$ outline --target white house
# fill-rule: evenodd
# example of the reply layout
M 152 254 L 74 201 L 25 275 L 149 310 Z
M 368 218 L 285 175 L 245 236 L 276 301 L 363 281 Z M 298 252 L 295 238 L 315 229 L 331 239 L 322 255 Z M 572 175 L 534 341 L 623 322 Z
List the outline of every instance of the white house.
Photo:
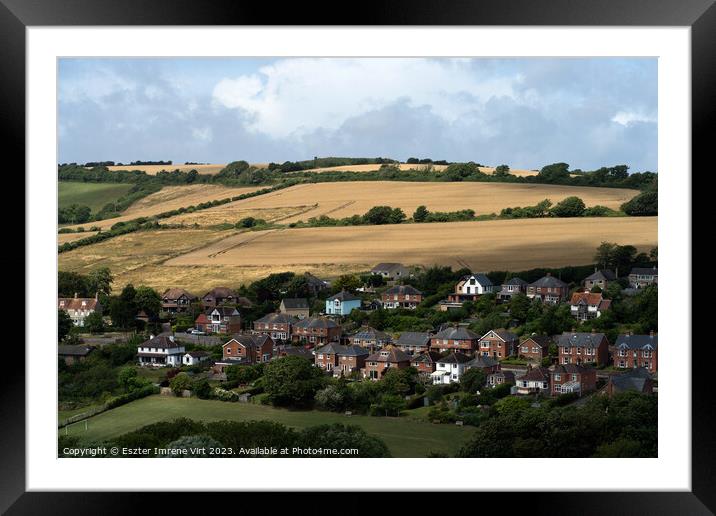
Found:
M 446 384 L 459 382 L 462 375 L 468 368 L 467 364 L 471 359 L 465 354 L 459 352 L 455 352 L 441 359 L 436 362 L 436 370 L 430 375 L 434 384 Z
M 174 341 L 174 336 L 159 335 L 161 336 L 151 336 L 149 340 L 139 344 L 137 353 L 139 366 L 152 366 L 156 367 L 165 366 L 170 366 L 174 367 L 182 365 L 182 359 L 185 353 L 185 347 Z
M 543 367 L 536 367 L 531 369 L 524 375 L 516 379 L 516 390 L 517 394 L 549 393 L 550 389 L 550 373 L 548 369 Z
M 182 363 L 189 366 L 196 365 L 200 363 L 209 359 L 210 355 L 207 351 L 191 351 L 184 354 L 182 358 Z
M 84 319 L 95 311 L 102 312 L 102 307 L 98 300 L 98 294 L 96 294 L 94 298 L 79 298 L 76 292 L 73 298 L 58 298 L 58 309 L 66 311 L 72 320 L 75 326 L 84 326 Z
M 473 274 L 462 277 L 456 286 L 456 294 L 461 295 L 479 295 L 494 292 L 495 287 L 486 275 L 482 274 Z

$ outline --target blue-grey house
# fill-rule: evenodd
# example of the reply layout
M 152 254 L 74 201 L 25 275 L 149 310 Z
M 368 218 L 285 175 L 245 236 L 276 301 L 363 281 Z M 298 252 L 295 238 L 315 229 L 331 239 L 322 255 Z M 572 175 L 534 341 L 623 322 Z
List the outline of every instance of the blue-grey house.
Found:
M 355 308 L 361 308 L 361 299 L 358 297 L 344 290 L 326 299 L 326 306 L 325 313 L 331 315 L 348 315 Z

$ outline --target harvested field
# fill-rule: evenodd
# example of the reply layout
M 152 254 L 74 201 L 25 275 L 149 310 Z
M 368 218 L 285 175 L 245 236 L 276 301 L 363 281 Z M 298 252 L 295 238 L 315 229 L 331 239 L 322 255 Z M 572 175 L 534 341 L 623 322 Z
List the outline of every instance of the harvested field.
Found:
M 197 170 L 198 173 L 212 175 L 217 173 L 227 165 L 223 164 L 213 164 L 193 165 L 173 164 L 171 165 L 133 165 L 111 166 L 107 167 L 110 171 L 125 170 L 138 170 L 143 171 L 150 175 L 154 175 L 163 170 L 169 171 L 178 170 L 187 172 L 193 169 Z
M 90 222 L 72 227 L 82 226 L 86 229 L 93 226 L 107 229 L 118 222 L 125 221 L 140 217 L 150 217 L 160 213 L 209 201 L 223 199 L 255 191 L 260 187 L 227 187 L 216 185 L 197 184 L 199 185 L 175 186 L 168 186 L 155 193 L 141 199 L 129 207 L 122 216 L 95 222 Z
M 380 168 L 381 164 L 364 164 L 362 165 L 350 165 L 330 167 L 324 167 L 307 170 L 305 172 L 334 172 L 338 171 L 357 172 L 369 172 L 376 171 Z M 441 172 L 447 168 L 447 165 L 410 164 L 402 163 L 398 166 L 402 170 L 416 169 L 421 170 L 430 166 L 435 172 Z M 510 172 L 513 175 L 522 177 L 527 176 L 536 175 L 538 171 L 521 169 L 511 169 Z M 480 167 L 482 173 L 491 174 L 495 171 L 494 167 Z
M 579 187 L 568 187 L 556 185 L 535 185 L 500 183 L 458 182 L 453 183 L 366 181 L 303 184 L 268 194 L 208 209 L 198 213 L 173 217 L 166 222 L 177 222 L 193 221 L 204 216 L 209 220 L 220 219 L 225 212 L 229 220 L 238 221 L 240 212 L 248 210 L 293 208 L 298 214 L 281 219 L 280 223 L 289 223 L 323 215 L 340 218 L 364 213 L 374 206 L 383 205 L 402 208 L 409 218 L 418 206 L 423 204 L 433 211 L 451 211 L 471 208 L 478 214 L 500 213 L 501 208 L 532 205 L 546 198 L 550 199 L 555 203 L 567 197 L 575 195 L 583 199 L 587 206 L 602 205 L 617 209 L 623 203 L 639 193 L 635 190 L 607 188 Z
M 67 242 L 70 242 L 91 236 L 92 236 L 98 233 L 95 231 L 87 231 L 79 233 L 62 233 L 58 234 L 58 245 L 61 245 Z
M 647 251 L 657 244 L 657 217 L 625 218 L 530 219 L 401 225 L 313 228 L 291 229 L 237 234 L 165 261 L 160 268 L 177 269 L 177 274 L 166 273 L 168 277 L 177 277 L 186 268 L 212 269 L 229 283 L 236 284 L 260 276 L 279 271 L 314 271 L 324 276 L 370 269 L 375 263 L 396 261 L 408 264 L 428 265 L 439 264 L 460 267 L 458 260 L 464 260 L 477 271 L 502 270 L 520 270 L 543 266 L 556 267 L 591 263 L 595 249 L 601 241 L 635 245 L 639 251 Z

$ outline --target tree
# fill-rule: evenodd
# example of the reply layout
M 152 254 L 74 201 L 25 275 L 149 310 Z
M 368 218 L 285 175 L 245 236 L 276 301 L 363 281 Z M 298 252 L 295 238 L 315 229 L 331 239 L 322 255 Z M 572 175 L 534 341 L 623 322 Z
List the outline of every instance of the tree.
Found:
M 579 217 L 583 216 L 586 208 L 585 203 L 578 197 L 574 196 L 570 196 L 560 202 L 551 209 L 551 213 L 557 217 Z
M 649 253 L 649 257 L 654 261 L 658 261 L 658 246 L 653 248 L 652 248 Z
M 564 180 L 569 179 L 569 165 L 566 163 L 560 162 L 562 163 L 556 163 L 542 167 L 542 168 L 538 174 L 540 178 L 549 182 L 555 182 Z
M 426 206 L 422 205 L 417 207 L 412 217 L 415 223 L 424 222 L 428 216 L 429 212 Z
M 622 205 L 621 210 L 628 215 L 633 216 L 653 216 L 658 214 L 658 191 L 646 191 L 636 196 Z
M 322 386 L 324 382 L 323 373 L 304 357 L 296 356 L 286 356 L 270 362 L 265 366 L 264 379 L 264 387 L 270 401 L 277 406 L 295 406 L 299 407 L 308 405 L 312 400 L 315 394 Z
M 223 445 L 211 437 L 206 435 L 194 435 L 190 436 L 183 436 L 176 440 L 171 442 L 166 446 L 166 450 L 170 452 L 166 455 L 162 455 L 162 457 L 176 458 L 207 457 L 211 457 L 216 456 L 211 453 L 211 449 L 223 448 Z
M 65 338 L 70 332 L 74 324 L 72 320 L 67 311 L 60 309 L 58 312 L 58 342 L 62 342 Z
M 180 372 L 175 376 L 171 379 L 169 385 L 172 391 L 176 396 L 181 396 L 183 390 L 191 390 L 192 386 L 192 379 L 188 374 L 184 372 Z
M 473 367 L 463 373 L 460 379 L 460 385 L 462 390 L 466 392 L 473 393 L 479 390 L 485 385 L 486 379 L 486 373 L 480 368 Z
M 496 167 L 493 173 L 494 176 L 500 177 L 504 177 L 510 175 L 510 170 L 509 166 L 503 164 Z
M 510 315 L 515 319 L 521 323 L 523 323 L 527 320 L 528 312 L 531 305 L 531 301 L 524 292 L 519 292 L 511 297 L 509 304 Z
M 320 407 L 330 411 L 342 411 L 349 406 L 350 396 L 350 391 L 342 385 L 330 385 L 316 392 L 315 397 L 316 404 Z
M 406 401 L 400 396 L 392 394 L 385 394 L 381 396 L 380 401 L 377 405 L 375 410 L 383 411 L 386 416 L 392 415 L 395 416 L 400 416 L 400 412 L 406 408 Z
M 148 315 L 150 319 L 155 319 L 158 315 L 161 309 L 162 301 L 160 294 L 150 287 L 144 286 L 139 286 L 136 290 L 134 301 L 137 311 L 143 311 Z
M 84 325 L 90 333 L 100 333 L 104 331 L 104 321 L 101 313 L 97 311 L 93 311 L 92 313 L 87 316 L 84 320 Z
M 361 286 L 361 282 L 358 276 L 353 274 L 347 274 L 339 277 L 333 284 L 333 291 L 339 292 L 342 290 L 354 291 Z
M 349 457 L 378 458 L 387 458 L 391 456 L 387 445 L 380 439 L 370 435 L 357 425 L 345 425 L 338 423 L 308 427 L 299 433 L 298 448 L 321 449 L 358 449 L 358 454 Z
M 413 390 L 416 383 L 418 373 L 416 369 L 412 367 L 401 369 L 391 368 L 385 373 L 380 381 L 380 386 L 384 393 L 404 396 L 408 394 Z
M 109 268 L 107 267 L 102 267 L 89 273 L 88 278 L 89 290 L 93 295 L 96 293 L 105 296 L 109 296 L 112 290 L 113 276 Z
M 402 209 L 398 208 L 394 209 L 388 206 L 375 206 L 363 215 L 363 219 L 368 224 L 374 225 L 393 224 L 398 224 L 405 220 L 406 216 Z
M 131 283 L 124 287 L 119 296 L 113 296 L 109 298 L 109 311 L 113 326 L 121 328 L 128 328 L 134 326 L 134 319 L 138 311 L 135 302 L 136 291 Z
M 136 379 L 138 374 L 136 368 L 130 366 L 121 368 L 118 374 L 118 379 L 119 383 L 126 392 L 130 391 L 135 384 Z
M 613 256 L 614 250 L 618 245 L 615 243 L 607 242 L 603 241 L 597 248 L 594 257 L 596 264 L 602 269 L 606 269 L 612 267 L 613 261 Z

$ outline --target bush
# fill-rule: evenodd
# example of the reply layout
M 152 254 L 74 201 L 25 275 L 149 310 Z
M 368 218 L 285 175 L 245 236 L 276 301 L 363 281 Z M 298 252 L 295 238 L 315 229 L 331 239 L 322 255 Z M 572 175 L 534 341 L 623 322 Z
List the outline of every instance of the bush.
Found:
M 111 398 L 107 401 L 106 406 L 108 410 L 151 395 L 159 393 L 159 388 L 153 385 L 146 385 L 148 386 L 133 390 L 126 394 Z
M 555 217 L 579 217 L 583 216 L 586 208 L 585 203 L 578 197 L 572 196 L 566 198 L 553 207 L 550 211 Z
M 222 401 L 235 402 L 239 401 L 239 394 L 233 391 L 227 390 L 217 387 L 213 391 L 213 397 L 218 400 Z

